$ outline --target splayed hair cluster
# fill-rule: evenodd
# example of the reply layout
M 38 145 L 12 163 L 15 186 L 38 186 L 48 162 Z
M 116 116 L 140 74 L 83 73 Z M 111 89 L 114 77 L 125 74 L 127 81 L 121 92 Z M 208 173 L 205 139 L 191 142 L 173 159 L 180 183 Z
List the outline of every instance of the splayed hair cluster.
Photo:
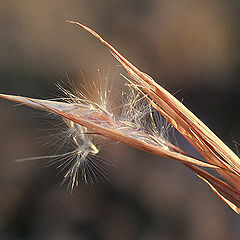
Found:
M 113 130 L 140 141 L 152 144 L 169 150 L 170 144 L 168 139 L 169 133 L 172 127 L 151 105 L 149 101 L 138 90 L 130 80 L 125 77 L 123 79 L 123 86 L 119 94 L 115 89 L 109 79 L 98 71 L 98 77 L 96 81 L 86 82 L 82 86 L 82 91 L 72 84 L 69 91 L 58 84 L 58 88 L 66 95 L 60 99 L 70 105 L 74 111 L 84 116 L 90 120 L 96 122 L 103 127 Z M 79 179 L 83 180 L 87 183 L 93 183 L 99 179 L 108 179 L 105 168 L 107 161 L 102 160 L 100 149 L 107 138 L 83 126 L 61 116 L 65 124 L 66 128 L 64 134 L 67 139 L 66 142 L 73 146 L 74 150 L 60 155 L 45 156 L 51 159 L 51 163 L 58 163 L 58 167 L 65 171 L 64 178 L 64 182 L 68 180 L 68 186 L 72 188 L 79 185 Z

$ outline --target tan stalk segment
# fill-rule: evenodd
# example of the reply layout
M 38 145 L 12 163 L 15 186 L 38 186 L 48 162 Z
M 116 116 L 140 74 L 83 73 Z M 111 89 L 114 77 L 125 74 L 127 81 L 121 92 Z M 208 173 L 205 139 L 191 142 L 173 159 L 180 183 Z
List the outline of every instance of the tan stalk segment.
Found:
M 86 115 L 80 113 L 84 113 L 85 109 L 79 109 L 75 103 L 75 107 L 72 107 L 72 104 L 62 102 L 45 100 L 34 99 L 25 97 L 16 96 L 0 94 L 0 97 L 17 102 L 22 103 L 31 107 L 36 108 L 42 110 L 49 111 L 68 119 L 81 125 L 97 133 L 106 137 L 126 144 L 149 153 L 171 159 L 186 163 L 214 169 L 223 169 L 216 165 L 210 164 L 178 152 L 176 152 L 176 148 L 174 145 L 168 144 L 169 146 L 169 150 L 162 148 L 162 147 L 148 143 L 138 139 L 136 139 L 123 133 L 111 126 L 119 125 L 119 123 L 114 123 L 115 120 L 106 117 L 101 115 L 93 113 Z M 101 126 L 102 120 L 110 122 L 108 127 Z M 147 133 L 142 134 L 147 137 Z M 175 148 L 175 151 L 170 150 Z M 148 138 L 151 139 L 151 137 Z
M 199 176 L 203 179 L 207 180 L 208 184 L 211 184 L 218 192 L 226 197 L 233 202 L 238 205 L 240 205 L 240 195 L 239 191 L 235 189 L 223 181 L 213 176 L 207 172 L 195 166 L 187 164 L 184 164 L 192 170 Z
M 121 142 L 127 144 L 136 148 L 156 155 L 165 157 L 177 160 L 183 163 L 191 169 L 205 181 L 207 182 L 217 195 L 229 205 L 234 211 L 239 213 L 239 208 L 221 195 L 222 194 L 235 203 L 238 204 L 240 203 L 239 192 L 234 189 L 230 186 L 222 181 L 212 176 L 203 170 L 193 165 L 194 164 L 205 167 L 211 168 L 218 169 L 218 167 L 213 165 L 202 162 L 188 155 L 180 149 L 170 143 L 165 143 L 169 146 L 169 150 L 162 149 L 161 147 L 155 146 L 135 139 L 124 134 L 120 132 L 115 129 L 107 128 L 100 125 L 102 122 L 102 118 L 98 119 L 99 115 L 94 116 L 90 115 L 89 119 L 85 116 L 83 117 L 79 116 L 79 109 L 75 108 L 72 108 L 72 104 L 61 102 L 45 100 L 41 100 L 17 96 L 0 94 L 0 97 L 17 102 L 27 105 L 34 108 L 47 111 L 52 112 L 63 117 L 80 124 L 95 132 L 104 136 Z M 74 115 L 74 109 L 78 111 Z M 83 108 L 80 112 L 84 112 Z M 108 121 L 113 122 L 113 119 Z M 113 123 L 108 125 L 114 125 Z M 170 150 L 174 148 L 174 151 Z M 106 120 L 108 118 L 103 118 Z
M 171 94 L 159 85 L 149 76 L 138 69 L 126 59 L 114 48 L 99 35 L 96 32 L 80 23 L 72 21 L 67 21 L 77 25 L 85 29 L 97 38 L 113 53 L 116 58 L 125 68 L 128 72 L 148 95 L 153 99 L 160 108 L 165 117 L 197 150 L 209 163 L 216 164 L 235 172 L 235 174 L 220 170 L 218 171 L 224 178 L 238 189 L 240 189 L 240 161 L 236 154 L 223 143 L 210 129 Z
M 238 207 L 226 198 L 223 196 L 228 194 L 223 191 L 224 193 L 224 195 L 223 195 L 220 193 L 221 191 L 223 189 L 219 188 L 214 187 L 214 185 L 212 184 L 205 178 L 200 175 L 197 176 L 199 177 L 209 185 L 214 193 L 229 206 L 234 211 L 238 214 L 240 214 L 240 210 L 239 207 Z M 228 195 L 229 199 L 231 199 L 230 195 L 229 197 Z M 219 190 L 217 190 L 218 188 Z M 220 192 L 218 191 L 220 190 Z
M 216 165 L 209 164 L 191 157 L 184 155 L 180 153 L 169 150 L 164 149 L 161 147 L 151 144 L 145 142 L 134 138 L 125 134 L 121 132 L 116 129 L 101 126 L 102 119 L 98 120 L 99 115 L 89 115 L 89 119 L 87 116 L 79 116 L 79 114 L 74 114 L 74 111 L 68 112 L 59 110 L 55 107 L 48 106 L 43 104 L 44 103 L 39 103 L 42 107 L 46 107 L 46 110 L 50 111 L 70 120 L 83 126 L 99 134 L 111 139 L 118 141 L 149 153 L 171 159 L 180 161 L 184 163 L 194 164 L 203 167 L 211 168 L 216 169 L 222 169 Z M 110 124 L 111 126 L 114 120 L 109 120 Z M 34 102 L 38 103 L 37 101 L 32 99 L 30 100 Z M 84 109 L 81 111 L 84 112 Z
M 240 195 L 238 191 L 234 189 L 230 186 L 222 181 L 214 177 L 205 171 L 193 165 L 194 164 L 201 166 L 211 166 L 203 164 L 201 161 L 195 159 L 190 156 L 183 155 L 183 154 L 170 151 L 149 144 L 142 141 L 137 140 L 122 133 L 114 129 L 110 129 L 88 120 L 87 118 L 83 118 L 74 114 L 74 112 L 69 113 L 60 111 L 54 108 L 47 106 L 40 102 L 40 105 L 50 111 L 69 119 L 70 120 L 80 124 L 97 133 L 107 137 L 121 142 L 129 145 L 136 148 L 147 152 L 153 154 L 164 157 L 169 158 L 180 161 L 191 169 L 206 182 L 207 182 L 214 192 L 232 208 L 235 212 L 240 213 L 239 208 L 229 201 L 228 198 L 236 204 L 240 204 Z M 226 196 L 228 199 L 224 198 L 222 195 Z M 90 119 L 97 119 L 94 117 Z M 178 150 L 183 153 L 181 149 Z M 35 99 L 33 101 L 37 103 Z
M 77 22 L 71 21 L 67 21 L 80 26 L 89 32 L 101 41 L 113 54 L 116 58 L 124 67 L 136 82 L 138 84 L 132 84 L 178 131 L 190 142 L 209 163 L 202 162 L 185 153 L 180 149 L 170 143 L 166 143 L 167 149 L 163 148 L 149 141 L 144 141 L 126 133 L 120 131 L 114 127 L 118 125 L 115 120 L 94 112 L 86 115 L 80 113 L 85 111 L 82 109 L 73 108 L 73 104 L 55 101 L 33 99 L 24 97 L 0 94 L 0 97 L 25 104 L 38 109 L 54 113 L 86 127 L 94 132 L 129 145 L 138 149 L 160 156 L 180 161 L 193 171 L 210 186 L 213 191 L 239 215 L 240 209 L 232 203 L 240 205 L 240 195 L 239 191 L 235 189 L 228 184 L 215 177 L 194 165 L 216 169 L 229 183 L 238 189 L 240 188 L 240 160 L 214 133 L 179 101 L 173 96 L 158 84 L 149 76 L 138 69 L 126 59 L 115 49 L 100 36 L 95 32 L 89 28 Z M 147 133 L 141 133 L 144 138 L 149 136 Z M 108 122 L 110 124 L 103 125 L 103 120 Z

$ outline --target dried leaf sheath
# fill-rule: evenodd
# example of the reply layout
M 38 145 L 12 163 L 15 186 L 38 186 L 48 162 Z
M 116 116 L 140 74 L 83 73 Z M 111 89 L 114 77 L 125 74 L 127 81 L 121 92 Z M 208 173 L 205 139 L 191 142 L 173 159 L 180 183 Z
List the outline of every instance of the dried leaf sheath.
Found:
M 181 154 L 183 154 L 186 154 L 180 149 L 178 149 L 169 143 L 168 146 L 183 153 L 180 154 L 170 150 L 162 149 L 162 146 L 159 146 L 147 144 L 142 139 L 139 141 L 122 133 L 117 130 L 117 126 L 122 125 L 122 123 L 114 123 L 115 120 L 111 119 L 107 116 L 100 116 L 98 112 L 97 113 L 91 112 L 91 114 L 84 114 L 84 109 L 79 109 L 78 105 L 74 104 L 60 102 L 54 101 L 40 100 L 22 97 L 7 95 L 0 95 L 0 97 L 19 102 L 33 107 L 42 110 L 53 112 L 64 117 L 89 128 L 89 129 L 94 131 L 105 136 L 122 142 L 128 144 L 132 146 L 151 153 L 181 161 L 188 166 L 199 175 L 204 176 L 208 181 L 208 183 L 216 183 L 212 185 L 221 193 L 224 194 L 230 199 L 234 199 L 237 193 L 236 190 L 233 189 L 220 180 L 213 181 L 214 178 L 207 173 L 203 171 L 203 170 L 193 166 L 192 164 L 196 164 L 202 166 L 215 168 L 215 166 L 210 165 L 191 158 Z M 74 176 L 71 184 L 71 188 L 77 181 L 75 175 Z M 74 168 L 74 172 L 67 171 L 67 174 L 75 174 L 76 169 Z M 139 133 L 147 138 L 146 133 Z
M 10 100 L 22 103 L 29 106 L 42 110 L 49 111 L 63 117 L 68 119 L 85 127 L 97 133 L 106 137 L 129 145 L 136 148 L 152 154 L 180 161 L 184 163 L 194 164 L 203 167 L 211 168 L 216 169 L 221 169 L 216 165 L 210 164 L 196 159 L 189 156 L 183 155 L 183 154 L 169 149 L 168 146 L 164 147 L 160 146 L 154 141 L 153 141 L 151 136 L 144 132 L 142 132 L 130 127 L 119 121 L 112 119 L 105 115 L 93 111 L 89 113 L 88 109 L 85 109 L 78 106 L 78 104 L 73 104 L 55 101 L 41 100 L 17 96 L 8 95 L 0 94 L 0 97 Z
M 230 184 L 232 184 L 235 188 L 240 189 L 240 161 L 236 154 L 223 143 L 208 127 L 191 112 L 179 101 L 172 95 L 159 85 L 149 76 L 138 69 L 126 59 L 113 47 L 94 31 L 83 24 L 73 21 L 66 21 L 75 24 L 85 29 L 102 42 L 112 53 L 115 57 L 123 66 L 142 89 L 155 103 L 153 104 L 160 113 L 184 136 L 209 163 L 219 165 L 230 170 L 230 171 L 217 170 Z M 233 200 L 236 204 L 239 197 L 239 192 L 237 191 Z M 235 207 L 233 208 L 226 200 L 225 202 L 237 212 Z M 203 176 L 202 178 L 207 182 L 207 181 Z
M 219 162 L 223 165 L 239 174 L 240 174 L 240 161 L 234 152 L 230 149 L 202 122 L 179 101 L 172 95 L 159 85 L 149 76 L 138 69 L 127 60 L 122 55 L 100 36 L 95 32 L 89 28 L 77 22 L 71 21 L 67 21 L 69 22 L 78 25 L 83 28 L 89 32 L 101 41 L 113 53 L 116 58 L 126 69 L 129 73 L 134 79 L 151 98 L 159 105 L 162 112 L 167 119 L 182 135 L 188 139 L 191 144 L 211 163 L 219 164 Z M 240 182 L 240 178 L 236 178 Z
M 193 114 L 179 101 L 147 75 L 139 70 L 127 60 L 116 50 L 95 32 L 89 28 L 77 22 L 68 21 L 80 26 L 98 38 L 113 54 L 116 58 L 124 67 L 136 82 L 130 82 L 135 89 L 144 96 L 146 100 L 170 122 L 198 151 L 209 163 L 203 162 L 190 156 L 170 143 L 166 142 L 159 144 L 155 136 L 132 127 L 131 124 L 127 124 L 111 115 L 95 110 L 90 111 L 82 105 L 72 103 L 34 99 L 24 97 L 0 94 L 0 97 L 22 103 L 38 109 L 51 112 L 85 127 L 94 132 L 104 136 L 124 143 L 141 150 L 160 156 L 180 161 L 188 167 L 207 183 L 218 196 L 230 206 L 233 210 L 239 214 L 239 208 L 232 203 L 240 205 L 240 193 L 230 185 L 222 181 L 194 165 L 216 169 L 231 185 L 238 189 L 240 188 L 240 162 L 237 156 Z M 74 175 L 73 186 L 75 181 L 76 175 Z M 71 175 L 73 172 L 67 172 Z

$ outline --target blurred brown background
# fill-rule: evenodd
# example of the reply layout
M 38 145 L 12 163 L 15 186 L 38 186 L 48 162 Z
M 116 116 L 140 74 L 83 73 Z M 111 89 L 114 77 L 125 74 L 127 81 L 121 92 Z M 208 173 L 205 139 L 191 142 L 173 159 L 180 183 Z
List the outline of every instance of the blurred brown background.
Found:
M 231 140 L 240 141 L 240 125 L 239 102 L 240 92 L 239 69 L 240 5 L 238 1 L 206 0 L 100 0 L 21 0 L 0 0 L 0 92 L 40 98 L 51 98 L 59 94 L 54 84 L 68 81 L 65 72 L 75 81 L 81 81 L 79 71 L 88 79 L 95 79 L 98 69 L 104 72 L 110 68 L 114 78 L 120 79 L 118 64 L 104 47 L 95 39 L 84 31 L 64 22 L 67 19 L 79 21 L 95 29 L 133 63 L 173 93 L 183 89 L 175 95 L 195 113 L 220 137 L 232 148 L 236 148 Z M 211 192 L 210 188 L 183 166 L 173 161 L 154 157 L 120 144 L 112 145 L 104 157 L 118 166 L 108 169 L 110 181 L 101 182 L 92 186 L 83 184 L 74 190 L 72 194 L 60 185 L 62 178 L 54 166 L 46 167 L 46 161 L 31 161 L 17 164 L 14 160 L 26 157 L 45 155 L 52 151 L 52 145 L 43 138 L 49 134 L 49 129 L 57 128 L 57 120 L 50 119 L 40 112 L 24 107 L 15 107 L 14 103 L 1 100 L 0 109 L 0 239 L 38 239 L 69 240 L 82 239 L 86 240 L 119 239 L 166 240 L 189 239 L 239 239 L 240 232 L 238 216 Z M 193 152 L 192 148 L 180 137 L 176 142 L 189 152 Z

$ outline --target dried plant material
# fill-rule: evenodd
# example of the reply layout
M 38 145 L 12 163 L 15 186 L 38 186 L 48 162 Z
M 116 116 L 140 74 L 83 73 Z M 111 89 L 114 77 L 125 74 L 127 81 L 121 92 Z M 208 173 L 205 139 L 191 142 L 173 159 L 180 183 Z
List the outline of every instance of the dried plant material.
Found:
M 186 163 L 194 164 L 202 167 L 206 167 L 216 169 L 220 169 L 219 166 L 207 163 L 196 159 L 192 157 L 176 151 L 177 147 L 172 145 L 161 137 L 144 131 L 136 125 L 134 121 L 130 121 L 126 117 L 124 121 L 122 116 L 118 117 L 108 113 L 108 114 L 100 109 L 88 104 L 83 103 L 83 104 L 73 102 L 71 103 L 66 103 L 55 101 L 43 100 L 0 94 L 0 97 L 10 100 L 16 101 L 38 109 L 48 111 L 56 114 L 75 123 L 79 124 L 96 133 L 117 141 L 124 143 L 141 150 L 160 156 L 180 161 Z
M 79 174 L 87 182 L 87 171 L 85 166 L 88 156 L 95 157 L 99 153 L 99 149 L 95 144 L 92 137 L 86 136 L 89 134 L 94 134 L 115 140 L 126 144 L 149 153 L 179 161 L 187 166 L 209 185 L 214 192 L 237 213 L 240 214 L 240 209 L 236 206 L 240 204 L 240 160 L 214 133 L 179 101 L 172 95 L 159 85 L 148 75 L 140 71 L 99 35 L 89 28 L 77 22 L 71 21 L 67 21 L 83 28 L 89 32 L 102 42 L 111 52 L 127 71 L 132 79 L 126 79 L 130 91 L 123 97 L 128 100 L 121 107 L 120 113 L 114 112 L 108 105 L 108 94 L 110 91 L 106 89 L 101 89 L 97 90 L 98 100 L 91 101 L 80 93 L 76 96 L 75 94 L 63 89 L 68 98 L 62 98 L 63 101 L 43 100 L 17 96 L 0 94 L 0 97 L 25 104 L 38 109 L 50 112 L 62 117 L 67 124 L 70 130 L 70 136 L 75 145 L 74 158 L 69 162 L 63 162 L 63 165 L 70 167 L 66 171 L 65 178 L 71 178 L 70 182 L 71 188 L 78 184 L 78 178 Z M 200 161 L 186 153 L 170 142 L 162 135 L 160 130 L 155 121 L 154 111 L 161 115 L 186 138 L 205 159 L 207 162 Z M 204 167 L 217 170 L 219 174 L 228 182 L 224 182 L 198 167 Z M 93 176 L 97 170 L 94 160 L 92 160 L 94 167 Z
M 98 39 L 111 51 L 114 56 L 122 65 L 136 82 L 143 92 L 152 100 L 153 106 L 191 143 L 194 147 L 209 163 L 219 165 L 230 171 L 221 170 L 217 170 L 226 180 L 238 190 L 240 189 L 240 161 L 237 155 L 222 142 L 209 128 L 190 111 L 179 101 L 171 94 L 158 84 L 148 75 L 142 72 L 132 64 L 113 47 L 98 34 L 94 31 L 83 24 L 73 21 L 66 21 L 79 26 L 90 33 Z M 230 199 L 238 205 L 237 199 L 240 192 L 236 191 L 235 198 Z M 227 204 L 231 207 L 233 205 Z

